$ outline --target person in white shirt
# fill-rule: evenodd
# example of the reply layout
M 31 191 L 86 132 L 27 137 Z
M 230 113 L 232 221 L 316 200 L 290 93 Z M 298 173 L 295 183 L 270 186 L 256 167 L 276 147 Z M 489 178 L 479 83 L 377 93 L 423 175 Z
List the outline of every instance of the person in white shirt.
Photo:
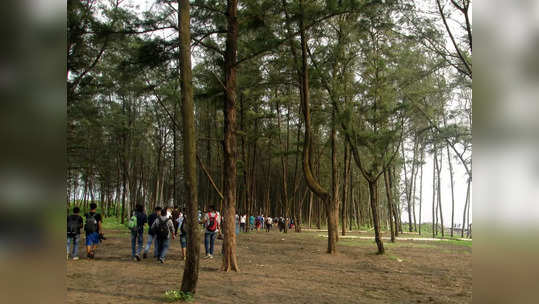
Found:
M 270 232 L 270 231 L 272 227 L 272 222 L 273 222 L 271 217 L 269 215 L 266 219 L 266 231 L 269 232 Z
M 246 229 L 246 222 L 247 218 L 246 214 L 245 214 L 241 216 L 240 221 L 240 231 L 247 232 Z

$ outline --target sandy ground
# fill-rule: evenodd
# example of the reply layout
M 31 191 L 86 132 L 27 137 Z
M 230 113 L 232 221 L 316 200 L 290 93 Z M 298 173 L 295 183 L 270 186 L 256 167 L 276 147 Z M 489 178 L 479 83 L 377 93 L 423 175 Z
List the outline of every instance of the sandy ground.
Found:
M 221 257 L 218 253 L 213 260 L 201 260 L 198 288 L 194 303 L 472 303 L 472 248 L 441 242 L 417 241 L 399 241 L 394 244 L 385 243 L 387 253 L 383 256 L 376 255 L 376 246 L 371 240 L 355 239 L 341 239 L 337 246 L 338 253 L 334 256 L 326 254 L 327 239 L 320 237 L 320 232 L 285 233 L 269 232 L 240 233 L 238 241 L 238 257 L 241 273 L 226 273 L 219 271 Z M 162 303 L 164 292 L 171 289 L 179 289 L 184 265 L 180 258 L 179 240 L 173 242 L 166 264 L 161 264 L 152 259 L 147 259 L 140 262 L 132 261 L 129 236 L 125 231 L 106 231 L 107 240 L 98 248 L 95 260 L 67 261 L 66 281 L 67 289 L 67 303 Z M 360 237 L 372 237 L 372 233 L 355 233 L 350 235 Z M 215 251 L 220 252 L 222 242 L 218 240 Z M 202 254 L 204 249 L 201 243 Z

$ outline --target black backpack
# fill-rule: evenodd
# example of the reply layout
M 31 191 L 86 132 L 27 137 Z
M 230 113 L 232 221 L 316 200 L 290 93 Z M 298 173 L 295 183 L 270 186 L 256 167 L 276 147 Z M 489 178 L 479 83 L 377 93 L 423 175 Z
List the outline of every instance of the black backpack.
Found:
M 169 230 L 167 223 L 170 219 L 164 220 L 166 221 L 160 221 L 162 220 L 158 218 L 159 224 L 158 223 L 157 235 L 158 239 L 159 239 L 163 240 L 168 238 Z
M 85 229 L 86 233 L 90 234 L 91 233 L 97 232 L 98 228 L 97 220 L 95 218 L 95 214 L 87 214 L 86 218 L 86 222 Z
M 73 237 L 79 234 L 80 232 L 79 228 L 80 230 L 79 218 L 74 216 L 70 216 L 68 219 L 67 226 L 67 235 L 71 237 Z
M 185 235 L 186 233 L 185 229 L 184 228 L 186 220 L 185 217 L 184 217 L 180 226 L 180 229 L 181 235 Z

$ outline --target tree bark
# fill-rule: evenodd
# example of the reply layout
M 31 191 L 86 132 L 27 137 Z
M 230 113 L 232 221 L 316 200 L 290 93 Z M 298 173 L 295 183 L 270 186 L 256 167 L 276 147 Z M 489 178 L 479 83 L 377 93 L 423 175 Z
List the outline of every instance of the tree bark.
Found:
M 388 214 L 389 222 L 391 237 L 391 242 L 395 243 L 395 235 L 393 223 L 392 206 L 392 196 L 391 189 L 389 181 L 389 175 L 386 169 L 384 172 L 384 177 L 386 192 L 388 208 Z
M 377 245 L 378 249 L 378 254 L 384 254 L 385 252 L 379 229 L 379 220 L 377 208 L 377 181 L 373 181 L 375 182 L 369 180 L 368 182 L 369 186 L 370 200 L 371 209 L 373 221 L 375 236 L 375 241 Z
M 227 22 L 228 26 L 226 40 L 225 61 L 225 83 L 226 87 L 224 105 L 224 178 L 224 233 L 223 248 L 224 252 L 222 270 L 227 272 L 231 270 L 239 271 L 236 254 L 235 215 L 236 211 L 236 164 L 237 160 L 236 133 L 236 72 L 237 50 L 238 28 L 237 12 L 238 0 L 227 0 Z
M 346 224 L 347 215 L 346 217 L 347 209 L 347 204 L 348 184 L 350 169 L 350 162 L 351 158 L 349 158 L 348 154 L 348 147 L 346 142 L 345 140 L 344 149 L 344 163 L 343 178 L 342 209 L 342 236 L 346 235 Z
M 438 190 L 438 195 L 437 193 L 438 201 L 438 207 L 440 219 L 440 227 L 442 238 L 444 237 L 444 231 L 443 212 L 442 208 L 441 191 L 441 165 L 443 158 L 441 154 L 440 156 L 440 161 L 439 165 L 437 161 L 436 165 L 437 171 L 438 184 L 437 182 Z
M 190 5 L 189 0 L 180 0 L 178 12 L 180 47 L 180 73 L 183 129 L 183 156 L 184 180 L 186 199 L 186 208 L 187 228 L 189 237 L 187 239 L 188 244 L 186 254 L 186 260 L 181 287 L 181 291 L 195 294 L 197 286 L 199 270 L 200 246 L 200 234 L 198 222 L 198 196 L 196 166 L 196 146 L 194 112 L 190 43 Z
M 420 236 L 421 234 L 422 214 L 422 201 L 423 177 L 423 168 L 424 154 L 424 150 L 422 150 L 421 158 L 420 177 L 420 188 L 419 207 L 419 227 L 418 232 Z
M 436 235 L 436 220 L 435 222 L 436 215 L 435 211 L 436 195 L 436 167 L 435 163 L 437 162 L 436 157 L 436 152 L 433 157 L 433 177 L 432 182 L 433 186 L 432 195 L 433 200 L 432 203 L 432 234 L 434 238 Z
M 450 176 L 451 192 L 452 204 L 451 221 L 451 225 L 450 236 L 453 237 L 454 233 L 454 213 L 455 209 L 454 190 L 454 183 L 453 168 L 451 160 L 451 156 L 449 147 L 450 146 L 446 145 L 447 153 L 447 158 L 449 169 Z

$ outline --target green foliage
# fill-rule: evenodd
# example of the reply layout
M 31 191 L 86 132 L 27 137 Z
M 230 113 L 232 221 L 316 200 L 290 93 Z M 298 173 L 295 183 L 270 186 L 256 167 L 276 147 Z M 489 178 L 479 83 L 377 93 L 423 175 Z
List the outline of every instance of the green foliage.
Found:
M 107 230 L 127 230 L 124 228 L 126 228 L 125 224 L 121 224 L 121 222 L 119 218 L 117 217 L 106 217 L 103 219 L 102 226 L 103 228 Z
M 194 300 L 194 295 L 189 292 L 185 292 L 178 290 L 167 290 L 165 293 L 164 297 L 165 301 L 172 302 L 179 302 L 177 301 L 186 302 L 190 302 Z

